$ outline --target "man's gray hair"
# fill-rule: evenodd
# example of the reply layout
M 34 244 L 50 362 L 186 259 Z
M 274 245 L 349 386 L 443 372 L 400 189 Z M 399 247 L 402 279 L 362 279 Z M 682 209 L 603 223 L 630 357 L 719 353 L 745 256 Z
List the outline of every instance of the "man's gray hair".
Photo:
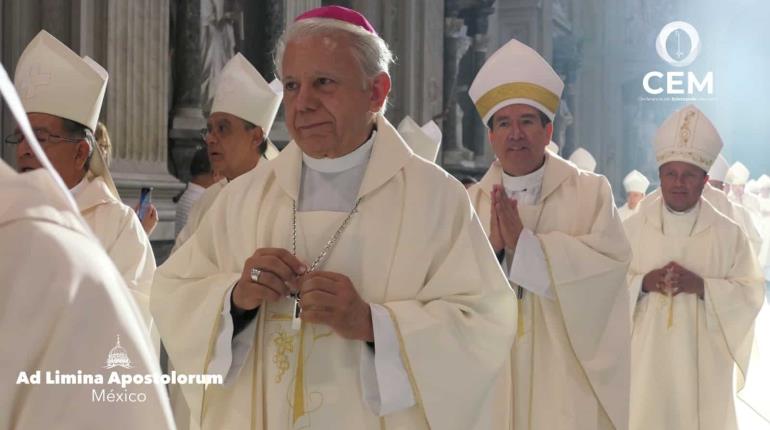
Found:
M 62 122 L 62 127 L 69 136 L 68 137 L 77 139 L 82 138 L 89 146 L 89 152 L 83 170 L 88 171 L 90 167 L 90 164 L 93 153 L 97 145 L 96 139 L 92 131 L 86 126 L 75 121 L 64 118 L 61 118 Z
M 350 38 L 354 56 L 357 60 L 365 77 L 370 80 L 382 72 L 389 74 L 390 64 L 394 62 L 394 56 L 387 44 L 382 38 L 358 26 L 340 20 L 321 18 L 308 18 L 290 24 L 284 32 L 276 44 L 274 55 L 275 72 L 278 77 L 283 80 L 282 73 L 282 61 L 286 46 L 289 42 L 307 37 L 331 36 L 337 34 L 344 33 Z M 387 99 L 380 112 L 384 114 Z

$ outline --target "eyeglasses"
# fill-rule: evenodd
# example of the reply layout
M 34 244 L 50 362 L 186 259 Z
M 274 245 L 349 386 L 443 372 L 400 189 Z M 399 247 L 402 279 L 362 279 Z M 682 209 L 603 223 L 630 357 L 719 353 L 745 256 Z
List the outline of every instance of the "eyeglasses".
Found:
M 34 133 L 36 138 L 40 144 L 53 143 L 59 141 L 64 141 L 76 143 L 84 139 L 82 138 L 73 138 L 65 137 L 53 134 L 44 130 L 35 130 Z M 26 140 L 25 136 L 19 130 L 5 137 L 4 142 L 11 144 L 18 144 Z
M 200 131 L 201 140 L 202 138 L 205 143 L 207 137 L 210 135 L 217 139 L 221 139 L 226 137 L 230 135 L 231 128 L 229 123 L 223 122 L 215 125 L 212 129 L 206 128 L 202 128 Z

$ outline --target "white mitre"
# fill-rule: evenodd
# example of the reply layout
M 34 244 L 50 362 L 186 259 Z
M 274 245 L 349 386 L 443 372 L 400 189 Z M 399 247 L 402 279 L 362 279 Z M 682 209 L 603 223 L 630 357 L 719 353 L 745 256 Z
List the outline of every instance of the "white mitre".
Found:
M 434 121 L 430 120 L 421 127 L 408 115 L 398 124 L 398 132 L 415 153 L 426 160 L 431 161 L 435 163 L 440 147 L 442 136 L 441 130 Z
M 469 94 L 485 125 L 493 114 L 503 107 L 515 104 L 524 104 L 536 108 L 553 121 L 558 108 L 564 84 L 548 62 L 533 49 L 513 38 L 488 58 L 477 74 L 469 89 Z
M 693 105 L 688 105 L 674 113 L 666 119 L 656 132 L 653 143 L 657 164 L 659 166 L 672 161 L 679 161 L 692 164 L 708 172 L 721 151 L 723 144 L 721 137 L 713 124 L 703 112 Z
M 723 155 L 720 153 L 717 157 L 713 164 L 708 172 L 709 179 L 721 182 L 724 182 L 727 172 L 729 168 L 729 164 Z
M 268 137 L 283 97 L 283 85 L 277 78 L 268 84 L 254 66 L 241 54 L 236 53 L 224 66 L 217 80 L 216 90 L 210 113 L 222 112 L 233 115 L 262 128 L 265 137 Z M 278 155 L 277 148 L 269 140 L 264 157 L 271 159 Z
M 594 172 L 596 167 L 597 163 L 595 159 L 591 154 L 591 153 L 583 148 L 577 148 L 568 159 L 572 162 L 579 168 L 590 172 Z
M 640 172 L 636 170 L 632 170 L 629 174 L 627 174 L 623 180 L 623 185 L 626 193 L 635 192 L 645 194 L 651 182 Z
M 729 169 L 726 176 L 725 181 L 726 182 L 731 185 L 745 185 L 748 181 L 750 177 L 750 172 L 746 166 L 742 163 L 740 161 L 736 161 Z
M 104 68 L 89 57 L 81 57 L 43 29 L 31 41 L 20 56 L 16 69 L 14 83 L 27 113 L 44 113 L 73 121 L 95 131 L 102 105 L 109 76 Z M 108 187 L 115 197 L 120 198 L 101 151 L 92 146 L 89 170 L 91 175 L 103 177 Z

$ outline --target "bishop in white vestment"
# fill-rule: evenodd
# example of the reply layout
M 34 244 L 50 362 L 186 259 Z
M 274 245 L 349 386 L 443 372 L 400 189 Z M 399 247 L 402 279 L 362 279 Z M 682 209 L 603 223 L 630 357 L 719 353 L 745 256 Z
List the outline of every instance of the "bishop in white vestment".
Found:
M 493 149 L 497 158 L 479 183 L 469 189 L 470 197 L 511 284 L 518 294 L 518 330 L 507 371 L 498 380 L 495 392 L 495 421 L 486 428 L 503 429 L 626 429 L 628 421 L 630 318 L 625 278 L 630 252 L 606 177 L 578 168 L 547 149 L 552 131 L 552 121 L 564 85 L 547 62 L 529 47 L 513 39 L 492 55 L 473 82 L 470 93 L 482 118 L 488 126 Z
M 27 46 L 18 61 L 14 83 L 37 136 L 52 163 L 74 196 L 82 215 L 112 260 L 137 301 L 149 326 L 149 289 L 156 266 L 150 242 L 138 218 L 132 209 L 121 202 L 102 155 L 93 138 L 107 83 L 108 76 L 105 70 L 88 57 L 82 58 L 48 33 L 43 30 Z M 23 172 L 41 167 L 27 142 L 17 130 L 14 139 L 17 144 L 17 169 Z M 44 74 L 47 78 L 44 85 L 34 79 Z
M 676 112 L 664 122 L 655 137 L 655 151 L 660 171 L 662 192 L 626 221 L 624 226 L 633 249 L 633 258 L 628 276 L 631 297 L 636 298 L 632 343 L 631 413 L 630 426 L 631 430 L 670 429 L 732 430 L 737 428 L 733 389 L 741 388 L 749 365 L 754 321 L 764 299 L 762 282 L 754 254 L 745 234 L 737 224 L 715 209 L 701 194 L 708 178 L 706 173 L 722 147 L 721 138 L 707 117 L 694 106 L 690 105 Z
M 36 140 L 20 101 L 14 92 L 5 70 L 0 67 L 0 88 L 9 108 L 39 159 L 48 168 L 17 174 L 0 159 L 0 278 L 4 279 L 0 293 L 0 386 L 0 429 L 34 429 L 135 428 L 174 429 L 166 393 L 157 381 L 124 389 L 108 379 L 115 371 L 106 372 L 103 358 L 131 368 L 140 375 L 160 374 L 140 315 L 119 274 L 82 219 L 69 192 Z M 123 401 L 115 401 L 116 391 L 122 395 Z M 116 336 L 117 346 L 111 346 Z
M 281 102 L 283 91 L 279 79 L 268 84 L 259 72 L 242 54 L 238 53 L 228 61 L 218 78 L 216 91 L 206 129 L 203 136 L 213 169 L 223 176 L 221 180 L 208 187 L 194 204 L 184 227 L 177 236 L 172 253 L 189 239 L 198 227 L 203 217 L 227 183 L 254 168 L 262 158 L 271 159 L 277 157 L 278 151 L 268 137 Z
M 193 420 L 206 429 L 233 428 L 272 429 L 471 429 L 488 410 L 490 389 L 511 348 L 516 318 L 514 299 L 462 186 L 434 164 L 416 156 L 380 112 L 391 85 L 386 65 L 370 77 L 357 66 L 352 40 L 376 46 L 385 59 L 391 55 L 364 17 L 353 10 L 335 6 L 314 9 L 288 28 L 276 55 L 282 62 L 287 123 L 294 139 L 276 158 L 235 179 L 225 187 L 193 236 L 160 268 L 153 287 L 152 308 L 169 355 L 178 372 L 208 371 L 227 375 L 226 387 L 183 387 Z
M 624 220 L 628 218 L 639 210 L 639 202 L 643 199 L 650 184 L 649 180 L 640 172 L 636 170 L 632 170 L 623 180 L 623 186 L 626 192 L 627 199 L 623 206 L 618 209 L 621 219 Z

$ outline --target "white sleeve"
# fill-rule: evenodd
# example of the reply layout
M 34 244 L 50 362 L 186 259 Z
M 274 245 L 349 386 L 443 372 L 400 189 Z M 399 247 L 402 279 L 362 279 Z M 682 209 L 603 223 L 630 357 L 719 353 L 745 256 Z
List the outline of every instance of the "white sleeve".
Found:
M 411 407 L 416 403 L 407 372 L 404 367 L 400 353 L 400 348 L 395 327 L 388 311 L 380 305 L 370 304 L 375 341 L 376 354 L 366 343 L 361 343 L 360 380 L 364 399 L 371 412 L 379 417 Z
M 514 283 L 538 295 L 549 299 L 554 300 L 555 296 L 550 286 L 550 279 L 545 254 L 539 241 L 532 231 L 526 228 L 520 234 L 509 273 L 509 280 Z
M 236 378 L 252 347 L 256 329 L 256 322 L 257 318 L 255 318 L 237 335 L 233 338 L 234 325 L 231 313 L 231 297 L 235 284 L 226 293 L 222 310 L 219 333 L 215 342 L 214 353 L 212 358 L 208 366 L 207 373 L 211 374 L 222 375 L 224 379 L 225 386 L 230 385 Z

